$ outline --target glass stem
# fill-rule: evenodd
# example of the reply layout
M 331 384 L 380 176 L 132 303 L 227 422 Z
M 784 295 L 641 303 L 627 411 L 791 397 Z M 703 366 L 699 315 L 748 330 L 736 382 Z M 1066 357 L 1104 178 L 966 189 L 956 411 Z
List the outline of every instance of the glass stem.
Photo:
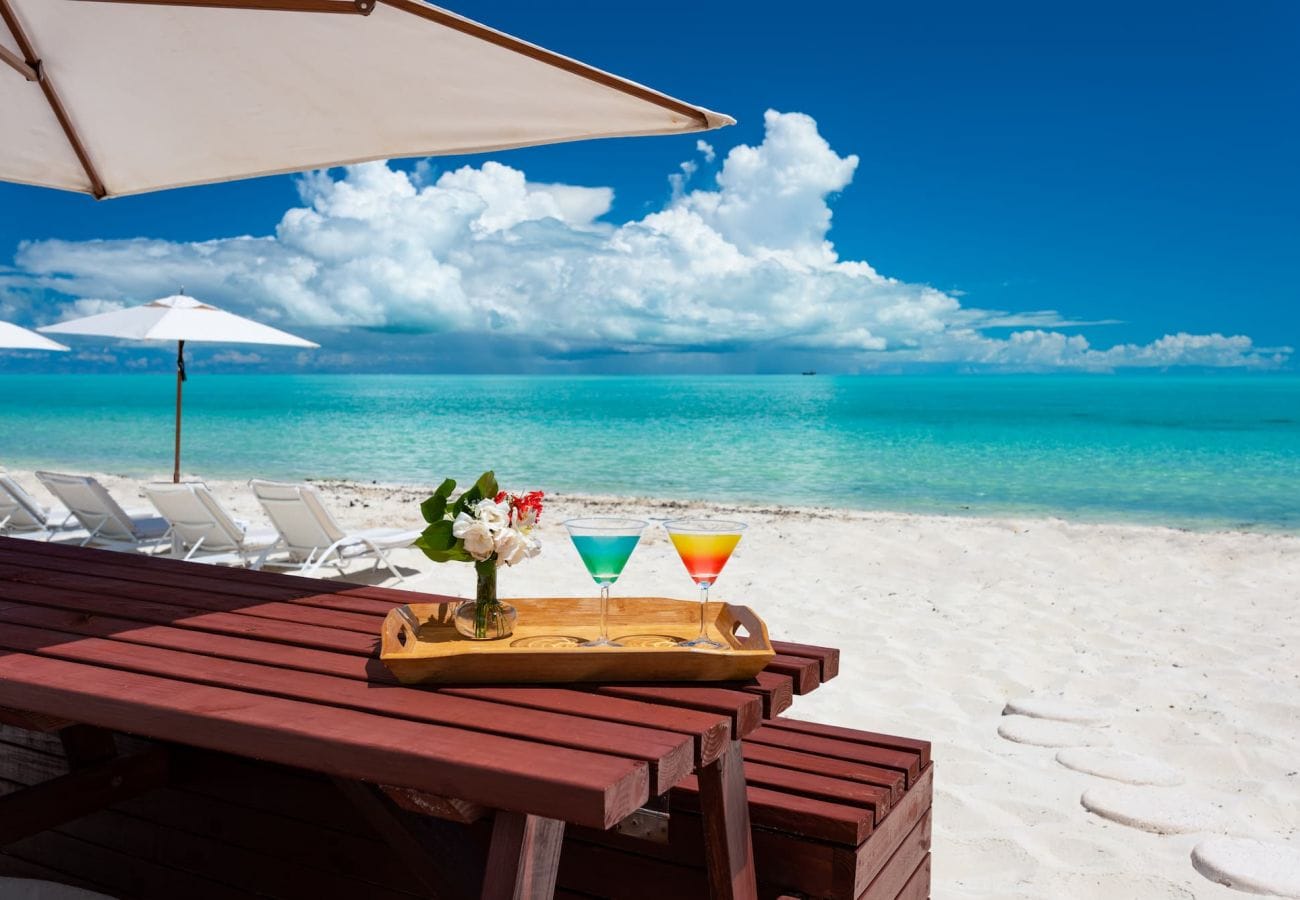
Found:
M 604 642 L 609 640 L 607 626 L 607 613 L 609 597 L 609 584 L 601 584 L 601 603 L 600 626 L 600 640 Z
M 697 640 L 708 640 L 707 629 L 707 609 L 709 585 L 707 582 L 700 585 L 700 631 Z

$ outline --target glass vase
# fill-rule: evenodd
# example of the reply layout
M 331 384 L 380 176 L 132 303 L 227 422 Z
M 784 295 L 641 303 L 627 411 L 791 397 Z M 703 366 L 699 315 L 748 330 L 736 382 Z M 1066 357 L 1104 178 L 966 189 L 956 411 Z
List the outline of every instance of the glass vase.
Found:
M 517 611 L 513 606 L 500 602 L 497 597 L 497 565 L 494 559 L 475 563 L 477 579 L 476 599 L 463 601 L 456 607 L 453 617 L 456 629 L 461 635 L 473 640 L 494 640 L 510 636 L 513 632 L 517 618 Z

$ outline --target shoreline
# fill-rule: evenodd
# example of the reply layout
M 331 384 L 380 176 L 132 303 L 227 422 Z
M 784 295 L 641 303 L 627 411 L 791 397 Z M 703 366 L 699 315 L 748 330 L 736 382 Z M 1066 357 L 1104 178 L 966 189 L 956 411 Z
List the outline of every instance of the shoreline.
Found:
M 1300 538 L 1300 527 L 1266 523 L 1245 523 L 1219 519 L 1190 517 L 1173 521 L 1162 521 L 1156 514 L 1127 516 L 1090 516 L 1041 508 L 1025 509 L 1008 508 L 984 510 L 973 508 L 958 510 L 898 509 L 851 505 L 839 506 L 738 499 L 695 499 L 665 495 L 575 492 L 542 488 L 549 497 L 576 503 L 589 503 L 604 506 L 630 506 L 669 509 L 730 511 L 737 514 L 814 516 L 873 521 L 895 521 L 919 518 L 978 524 L 1014 522 L 1065 525 L 1078 527 L 1123 528 L 1195 534 L 1243 534 Z M 436 486 L 436 481 L 427 484 L 325 475 L 315 475 L 297 478 L 268 477 L 274 481 L 300 481 L 333 489 L 415 494 L 427 497 Z M 108 471 L 95 467 L 61 466 L 56 464 L 49 469 L 137 483 L 171 481 L 170 473 L 157 470 L 143 475 L 133 470 Z M 250 479 L 220 476 L 206 478 L 183 472 L 183 480 L 204 481 L 211 485 L 241 485 Z M 21 463 L 17 468 L 0 465 L 0 469 L 33 480 L 35 469 Z
M 1220 523 L 1204 520 L 1203 527 L 1120 518 L 1108 519 L 1077 518 L 1068 514 L 1045 511 L 1019 512 L 1009 509 L 1002 513 L 981 511 L 946 512 L 847 506 L 830 506 L 738 500 L 689 499 L 665 496 L 557 491 L 546 491 L 546 497 L 568 503 L 612 507 L 630 506 L 664 510 L 711 511 L 722 513 L 776 516 L 791 515 L 885 523 L 908 521 L 916 518 L 961 523 L 990 525 L 1005 523 L 1060 525 L 1083 528 L 1114 528 L 1196 535 L 1232 534 L 1300 538 L 1300 527 Z M 343 489 L 430 494 L 436 485 L 424 486 L 402 482 L 369 481 L 335 477 L 309 477 L 301 480 L 315 485 Z

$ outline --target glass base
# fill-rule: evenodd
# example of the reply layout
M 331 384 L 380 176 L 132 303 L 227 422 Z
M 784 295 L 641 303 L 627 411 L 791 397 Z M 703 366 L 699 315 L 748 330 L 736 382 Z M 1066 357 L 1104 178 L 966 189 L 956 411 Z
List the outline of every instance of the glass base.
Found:
M 670 648 L 679 646 L 684 642 L 683 638 L 670 635 L 658 634 L 637 634 L 628 636 L 620 636 L 618 640 L 624 646 L 642 648 Z
M 623 644 L 604 638 L 598 638 L 593 640 L 581 643 L 577 646 L 584 647 L 621 647 Z
M 552 649 L 581 646 L 583 642 L 581 638 L 569 635 L 538 635 L 520 638 L 511 643 L 511 647 L 530 649 Z
M 706 637 L 700 637 L 692 640 L 681 642 L 679 646 L 688 648 L 711 649 L 723 649 L 725 645 Z
M 453 614 L 454 626 L 461 635 L 472 640 L 493 640 L 509 637 L 513 632 L 518 616 L 516 608 L 511 605 L 497 601 L 485 602 L 481 604 L 476 600 L 466 600 L 457 605 Z

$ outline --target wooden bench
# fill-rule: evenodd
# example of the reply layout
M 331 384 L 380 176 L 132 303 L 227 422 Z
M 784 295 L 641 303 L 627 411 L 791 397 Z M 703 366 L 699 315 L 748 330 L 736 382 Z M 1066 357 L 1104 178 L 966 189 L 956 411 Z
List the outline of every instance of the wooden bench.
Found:
M 806 897 L 833 900 L 922 900 L 930 895 L 930 841 L 933 770 L 928 742 L 783 718 L 767 723 L 744 739 L 744 755 L 760 897 Z M 671 894 L 677 900 L 707 897 L 697 785 L 691 777 L 671 792 L 667 836 L 661 843 L 616 834 L 576 828 L 567 832 L 559 876 L 559 886 L 590 896 L 646 900 Z M 619 883 L 615 893 L 600 886 Z

